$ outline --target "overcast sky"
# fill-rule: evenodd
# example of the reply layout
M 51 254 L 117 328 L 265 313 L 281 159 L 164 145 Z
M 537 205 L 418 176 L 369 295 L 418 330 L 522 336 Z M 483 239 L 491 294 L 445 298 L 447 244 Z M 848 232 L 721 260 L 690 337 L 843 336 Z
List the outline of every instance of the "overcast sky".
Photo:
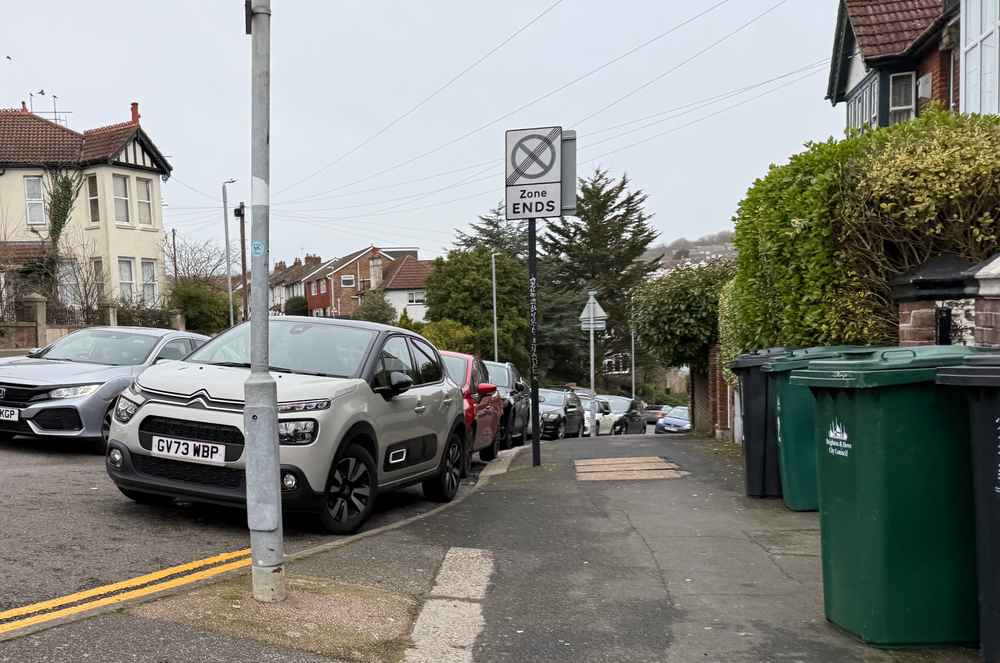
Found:
M 502 199 L 503 131 L 509 128 L 557 125 L 577 130 L 581 176 L 599 165 L 617 176 L 623 173 L 649 194 L 647 206 L 663 242 L 728 229 L 738 202 L 751 182 L 807 142 L 843 134 L 844 112 L 824 101 L 826 68 L 798 74 L 723 100 L 720 96 L 814 64 L 830 56 L 837 0 L 788 0 L 744 30 L 699 54 L 742 24 L 780 3 L 776 0 L 731 0 L 687 25 L 573 85 L 491 124 L 496 120 L 718 4 L 720 0 L 668 2 L 661 0 L 565 0 L 420 108 L 357 151 L 343 157 L 551 6 L 556 0 L 509 0 L 504 3 L 461 0 L 273 0 L 271 129 L 272 261 L 313 251 L 330 258 L 369 244 L 419 246 L 422 257 L 433 257 L 452 244 L 453 232 Z M 165 2 L 52 0 L 8 5 L 0 32 L 0 106 L 18 106 L 32 89 L 58 94 L 60 108 L 73 111 L 69 126 L 79 130 L 128 120 L 130 101 L 139 101 L 143 127 L 175 168 L 164 188 L 166 226 L 199 238 L 222 237 L 220 182 L 233 177 L 229 201 L 249 200 L 250 88 L 250 38 L 244 34 L 242 0 L 172 0 Z M 51 96 L 35 97 L 36 109 L 51 110 Z

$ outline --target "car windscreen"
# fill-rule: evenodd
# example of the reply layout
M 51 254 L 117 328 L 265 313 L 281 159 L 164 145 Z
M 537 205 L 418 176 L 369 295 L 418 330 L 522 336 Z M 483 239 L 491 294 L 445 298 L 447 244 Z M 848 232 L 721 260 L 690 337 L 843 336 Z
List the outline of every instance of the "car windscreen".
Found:
M 616 413 L 624 413 L 628 411 L 631 402 L 629 399 L 620 397 L 608 397 L 605 399 L 609 404 L 612 412 Z
M 488 367 L 490 381 L 498 387 L 508 388 L 510 387 L 509 374 L 507 368 L 504 364 L 493 362 L 482 362 Z
M 271 370 L 336 377 L 355 377 L 360 373 L 363 362 L 377 331 L 344 325 L 275 319 L 269 322 L 269 358 Z M 250 367 L 250 323 L 244 323 L 211 340 L 187 358 L 190 362 L 243 367 Z
M 687 407 L 676 407 L 669 411 L 669 416 L 675 418 L 686 420 L 690 419 L 689 418 L 689 411 Z
M 50 360 L 58 360 L 109 365 L 139 365 L 146 361 L 154 347 L 158 344 L 160 337 L 156 335 L 107 329 L 84 329 L 64 337 L 39 354 L 38 356 Z
M 464 386 L 466 381 L 467 361 L 465 358 L 446 355 L 441 355 L 449 376 L 457 385 Z
M 565 392 L 541 390 L 540 395 L 541 400 L 547 405 L 556 406 L 563 406 L 566 400 L 566 396 Z

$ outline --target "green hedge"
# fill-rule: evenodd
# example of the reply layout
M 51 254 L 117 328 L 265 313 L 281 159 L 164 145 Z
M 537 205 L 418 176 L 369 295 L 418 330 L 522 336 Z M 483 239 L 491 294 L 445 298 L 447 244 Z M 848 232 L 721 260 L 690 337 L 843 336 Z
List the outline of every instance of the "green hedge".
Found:
M 804 346 L 849 343 L 896 343 L 897 313 L 889 285 L 891 278 L 943 253 L 955 253 L 979 261 L 998 251 L 996 220 L 1000 207 L 1000 117 L 959 116 L 933 110 L 906 124 L 815 144 L 755 182 L 740 205 L 736 218 L 735 242 L 740 256 L 727 310 L 729 352 L 776 345 Z

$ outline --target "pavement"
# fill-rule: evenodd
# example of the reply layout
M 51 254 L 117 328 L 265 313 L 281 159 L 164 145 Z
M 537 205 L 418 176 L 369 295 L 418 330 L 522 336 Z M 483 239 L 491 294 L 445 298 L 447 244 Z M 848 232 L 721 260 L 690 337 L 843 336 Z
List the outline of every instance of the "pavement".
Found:
M 0 642 L 0 663 L 43 661 L 157 662 L 207 661 L 355 661 L 425 663 L 560 662 L 766 662 L 977 662 L 976 652 L 966 649 L 893 651 L 868 648 L 823 619 L 817 514 L 788 512 L 778 500 L 752 500 L 742 496 L 742 465 L 738 448 L 712 440 L 646 435 L 572 439 L 542 445 L 543 466 L 532 469 L 528 452 L 515 455 L 507 471 L 495 462 L 452 506 L 390 521 L 357 538 L 330 541 L 296 557 L 287 565 L 293 594 L 287 604 L 263 607 L 249 598 L 246 575 L 226 575 L 222 580 Z M 181 531 L 201 533 L 188 516 L 172 523 Z

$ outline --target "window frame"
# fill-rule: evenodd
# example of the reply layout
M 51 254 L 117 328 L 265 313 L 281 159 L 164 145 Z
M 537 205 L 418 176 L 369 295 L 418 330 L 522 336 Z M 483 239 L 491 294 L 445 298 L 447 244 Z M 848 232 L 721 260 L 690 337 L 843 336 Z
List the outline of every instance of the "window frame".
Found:
M 44 177 L 41 175 L 28 175 L 23 178 L 24 195 L 25 199 L 25 224 L 28 226 L 44 226 L 49 224 L 48 211 L 45 203 L 44 182 Z M 36 180 L 38 181 L 39 198 L 29 198 L 28 183 Z M 40 205 L 42 212 L 42 220 L 33 222 L 31 219 L 31 210 L 34 205 Z
M 317 290 L 316 281 L 312 281 L 311 283 L 310 281 L 310 295 L 312 296 L 316 296 L 317 294 Z
M 327 292 L 326 278 L 324 278 L 319 280 L 319 293 L 322 294 L 326 294 Z
M 96 173 L 87 174 L 87 189 L 89 220 L 91 224 L 96 224 L 100 223 L 100 199 L 99 180 Z M 91 188 L 91 183 L 94 186 Z
M 412 289 L 407 291 L 408 303 L 410 305 L 426 305 L 426 289 Z M 417 293 L 422 293 L 418 301 L 417 296 L 416 298 Z
M 342 274 L 340 277 L 340 284 L 342 288 L 352 288 L 356 287 L 356 278 L 354 274 Z M 345 280 L 349 280 L 351 283 L 345 283 Z
M 889 90 L 888 99 L 889 105 L 887 121 L 890 126 L 915 119 L 917 112 L 916 85 L 916 71 L 894 73 L 890 74 L 889 79 Z M 910 79 L 910 104 L 906 106 L 893 106 L 893 97 L 894 83 L 897 78 L 908 78 Z M 893 114 L 902 111 L 909 111 L 910 115 L 906 120 L 897 121 L 893 121 Z
M 413 386 L 422 386 L 438 384 L 443 381 L 445 374 L 445 368 L 442 360 L 435 348 L 427 342 L 412 336 L 406 336 L 410 346 L 410 351 L 414 369 L 418 374 L 419 382 L 415 382 Z M 424 377 L 419 362 L 417 362 L 417 351 L 424 352 L 420 348 L 421 345 L 425 346 L 428 351 L 430 351 L 430 356 L 434 361 L 438 369 L 438 376 L 436 380 L 424 381 Z
M 990 114 L 1000 112 L 1000 2 L 996 0 L 962 0 L 960 11 L 960 108 L 963 113 Z M 991 107 L 984 110 L 983 101 L 983 50 L 983 46 L 992 39 L 994 54 L 992 65 L 992 97 L 989 101 Z M 992 22 L 984 21 L 984 8 L 994 6 Z M 970 71 L 976 75 L 975 95 L 970 93 Z M 970 68 L 969 60 L 974 57 L 976 64 L 975 68 Z M 975 26 L 970 22 L 977 21 Z
M 140 268 L 142 280 L 142 303 L 147 306 L 154 306 L 158 303 L 159 295 L 159 291 L 156 270 L 157 272 L 157 262 L 155 259 L 143 258 L 140 261 Z M 146 287 L 150 285 L 153 289 L 152 303 L 146 300 Z M 147 265 L 152 265 L 152 281 L 146 281 L 146 273 L 145 269 Z
M 136 177 L 137 224 L 151 227 L 155 225 L 152 212 L 153 188 L 152 179 Z M 149 212 L 148 221 L 143 221 L 141 211 L 145 205 Z M 145 184 L 148 200 L 144 200 L 140 197 Z
M 193 352 L 188 338 L 184 337 L 174 337 L 164 343 L 156 354 L 154 362 L 164 357 L 163 356 L 163 352 L 170 346 L 175 343 L 181 344 L 187 348 L 185 352 L 182 346 L 182 353 L 181 358 Z M 173 359 L 177 360 L 177 358 L 168 358 Z
M 118 269 L 118 282 L 119 300 L 126 304 L 133 304 L 135 301 L 135 259 L 131 257 L 118 257 L 117 261 Z M 123 263 L 129 264 L 129 269 L 131 280 L 127 281 L 122 280 L 122 272 L 121 267 Z M 129 285 L 127 298 L 123 287 L 126 283 Z
M 406 350 L 410 365 L 410 373 L 407 373 L 416 387 L 419 379 L 415 360 L 412 354 L 412 349 L 405 334 L 393 334 L 388 336 L 384 339 L 379 347 L 376 357 L 371 383 L 372 389 L 386 388 L 390 385 L 382 385 L 378 384 L 379 376 L 385 372 L 384 365 L 383 352 L 388 344 L 398 339 L 402 342 Z
M 130 203 L 130 190 L 129 183 L 130 177 L 126 175 L 114 174 L 112 175 L 113 186 L 112 190 L 114 205 L 114 219 L 116 224 L 128 225 L 132 225 Z M 125 201 L 125 207 L 126 217 L 124 221 L 119 219 L 118 212 L 118 201 Z M 125 184 L 125 195 L 120 197 L 114 185 L 116 181 L 123 181 Z

